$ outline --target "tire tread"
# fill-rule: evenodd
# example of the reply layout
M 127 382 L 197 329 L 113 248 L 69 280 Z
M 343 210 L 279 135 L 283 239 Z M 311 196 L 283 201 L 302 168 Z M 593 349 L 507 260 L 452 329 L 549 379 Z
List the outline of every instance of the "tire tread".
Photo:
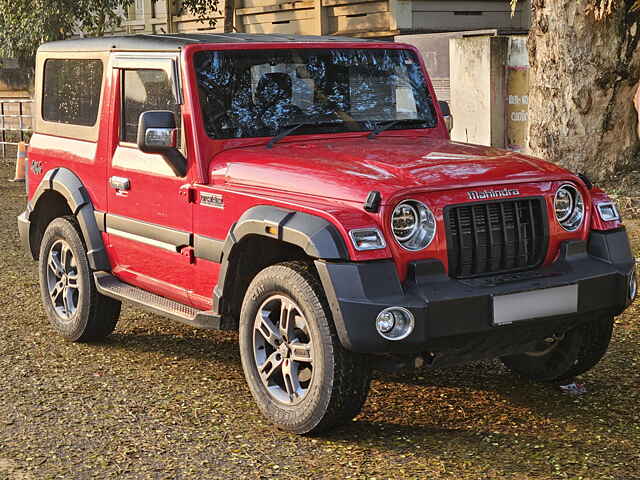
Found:
M 574 329 L 566 332 L 565 337 L 557 346 L 561 351 L 553 350 L 549 353 L 539 357 L 533 357 L 523 353 L 501 357 L 502 363 L 513 372 L 531 380 L 543 382 L 564 381 L 584 373 L 592 368 L 600 361 L 607 351 L 612 336 L 613 326 L 613 318 L 609 315 L 601 315 L 583 323 Z M 563 361 L 556 363 L 554 359 Z

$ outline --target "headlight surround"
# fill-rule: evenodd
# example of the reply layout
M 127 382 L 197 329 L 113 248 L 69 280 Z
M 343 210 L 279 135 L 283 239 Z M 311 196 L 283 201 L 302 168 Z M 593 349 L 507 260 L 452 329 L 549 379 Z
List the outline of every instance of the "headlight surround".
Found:
M 577 230 L 582 224 L 584 219 L 585 213 L 584 201 L 582 196 L 578 189 L 573 184 L 563 184 L 556 192 L 554 199 L 554 210 L 557 221 L 564 229 L 571 232 Z
M 405 249 L 411 251 L 419 251 L 429 246 L 435 236 L 436 230 L 436 222 L 435 217 L 431 210 L 423 203 L 412 199 L 401 201 L 394 209 L 391 216 L 391 229 L 395 239 L 400 246 Z

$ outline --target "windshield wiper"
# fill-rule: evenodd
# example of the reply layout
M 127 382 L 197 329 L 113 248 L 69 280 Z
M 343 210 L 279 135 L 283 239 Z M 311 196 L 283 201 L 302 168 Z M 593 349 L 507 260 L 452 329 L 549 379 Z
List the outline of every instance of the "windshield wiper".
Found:
M 415 123 L 424 123 L 427 121 L 422 119 L 412 118 L 414 119 L 405 119 L 389 120 L 380 122 L 367 136 L 368 139 L 373 139 L 382 132 L 394 126 L 399 123 L 404 122 L 408 122 L 412 124 Z
M 273 145 L 299 128 L 306 125 L 314 125 L 310 123 L 305 122 L 292 125 L 287 127 L 290 127 L 280 132 L 269 141 L 266 146 L 268 148 L 273 148 Z
M 273 145 L 278 142 L 283 138 L 289 135 L 299 128 L 303 126 L 313 126 L 315 127 L 325 125 L 340 125 L 345 122 L 334 122 L 320 121 L 318 122 L 302 122 L 297 124 L 291 125 L 285 125 L 285 127 L 290 127 L 280 131 L 277 135 L 270 139 L 266 146 L 268 148 L 273 148 Z

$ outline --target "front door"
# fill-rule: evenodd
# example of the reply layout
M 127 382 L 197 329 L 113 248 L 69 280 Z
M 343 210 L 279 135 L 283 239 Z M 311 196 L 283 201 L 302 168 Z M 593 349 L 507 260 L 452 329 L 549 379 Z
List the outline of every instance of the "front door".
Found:
M 175 112 L 178 129 L 178 145 L 181 146 L 181 112 L 179 99 L 179 85 L 176 71 L 177 59 L 157 59 L 141 58 L 137 61 L 129 55 L 128 60 L 114 63 L 113 80 L 119 86 L 113 108 L 118 123 L 113 126 L 113 144 L 109 175 L 106 229 L 114 274 L 123 281 L 183 303 L 189 303 L 189 292 L 192 288 L 193 266 L 191 260 L 192 205 L 185 200 L 184 188 L 188 182 L 189 172 L 186 177 L 178 177 L 161 155 L 144 153 L 137 148 L 138 120 L 141 113 L 152 110 L 169 110 Z

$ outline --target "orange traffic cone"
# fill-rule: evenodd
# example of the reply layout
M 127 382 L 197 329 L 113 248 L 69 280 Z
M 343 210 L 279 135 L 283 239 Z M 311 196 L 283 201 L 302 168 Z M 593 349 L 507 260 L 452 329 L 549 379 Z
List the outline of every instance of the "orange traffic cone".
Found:
M 18 145 L 17 157 L 16 164 L 15 177 L 9 181 L 16 182 L 24 182 L 25 180 L 26 169 L 27 159 L 27 144 L 24 142 L 19 142 Z

